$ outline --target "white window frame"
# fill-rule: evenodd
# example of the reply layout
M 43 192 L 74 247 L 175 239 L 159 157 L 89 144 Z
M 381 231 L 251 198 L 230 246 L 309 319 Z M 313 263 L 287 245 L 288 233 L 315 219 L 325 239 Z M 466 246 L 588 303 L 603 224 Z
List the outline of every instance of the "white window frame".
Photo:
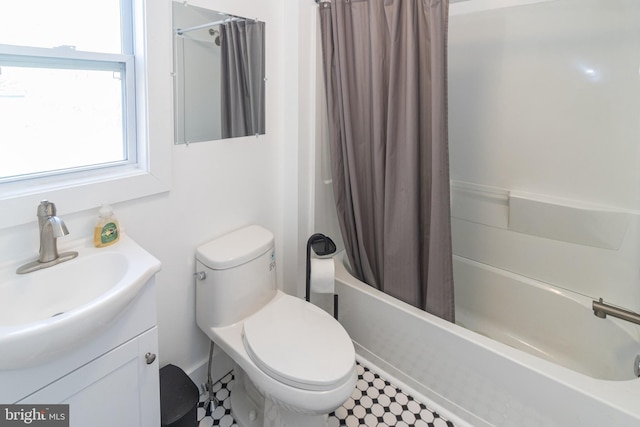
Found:
M 114 166 L 53 176 L 0 183 L 0 229 L 35 221 L 36 208 L 40 200 L 45 199 L 55 202 L 60 215 L 96 208 L 103 203 L 115 203 L 169 191 L 171 178 L 171 140 L 173 133 L 171 102 L 171 15 L 170 2 L 133 0 L 134 48 L 135 56 L 119 55 L 121 61 L 133 61 L 134 68 L 130 62 L 127 69 L 135 69 L 135 73 L 127 73 L 127 78 L 135 78 L 135 93 L 126 93 L 136 99 L 128 105 L 135 105 L 135 111 L 131 111 L 125 120 L 135 120 L 135 161 Z M 96 66 L 106 58 L 95 54 L 75 52 L 79 59 L 95 61 Z M 44 55 L 51 57 L 51 49 L 29 48 L 27 54 L 36 57 Z M 1 52 L 10 53 L 12 47 L 3 46 Z M 69 59 L 70 52 L 66 51 L 59 54 Z M 23 54 L 28 50 L 20 49 Z M 153 38 L 153 43 L 147 42 Z
M 39 69 L 69 69 L 119 72 L 124 78 L 122 104 L 124 110 L 123 119 L 123 139 L 126 144 L 127 150 L 125 160 L 109 165 L 80 166 L 55 172 L 48 171 L 31 173 L 25 177 L 14 177 L 0 178 L 0 183 L 20 181 L 26 179 L 37 179 L 42 176 L 42 182 L 46 179 L 53 179 L 57 175 L 75 173 L 84 169 L 91 170 L 116 167 L 120 165 L 137 163 L 136 152 L 136 96 L 135 91 L 136 79 L 133 55 L 84 52 L 62 47 L 52 49 L 28 47 L 22 47 L 0 44 L 0 63 L 4 66 L 29 67 Z

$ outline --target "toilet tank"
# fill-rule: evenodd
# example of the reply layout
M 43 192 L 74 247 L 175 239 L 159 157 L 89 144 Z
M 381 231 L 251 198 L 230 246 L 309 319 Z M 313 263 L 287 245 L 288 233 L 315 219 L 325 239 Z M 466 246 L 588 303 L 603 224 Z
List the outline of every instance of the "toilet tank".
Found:
M 257 225 L 252 225 L 227 234 L 197 248 L 196 253 L 196 272 L 205 272 L 206 278 L 196 280 L 196 318 L 198 326 L 204 330 L 214 327 L 226 326 L 239 321 L 258 310 L 276 295 L 276 280 L 274 238 L 271 232 Z

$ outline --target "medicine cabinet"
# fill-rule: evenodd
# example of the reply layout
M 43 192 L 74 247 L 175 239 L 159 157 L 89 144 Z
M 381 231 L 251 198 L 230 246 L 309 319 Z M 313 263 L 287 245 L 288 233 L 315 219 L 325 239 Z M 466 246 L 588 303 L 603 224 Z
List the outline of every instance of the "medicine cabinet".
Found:
M 254 19 L 245 18 L 173 1 L 174 79 L 174 114 L 175 144 L 181 144 L 263 134 L 265 133 L 265 23 Z

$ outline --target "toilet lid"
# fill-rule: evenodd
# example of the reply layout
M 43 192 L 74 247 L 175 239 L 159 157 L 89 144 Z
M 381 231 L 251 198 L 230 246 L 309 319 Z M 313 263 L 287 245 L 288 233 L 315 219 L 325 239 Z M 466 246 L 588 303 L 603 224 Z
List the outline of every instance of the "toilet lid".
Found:
M 245 321 L 243 327 L 243 340 L 245 348 L 253 362 L 264 372 L 273 378 L 292 386 L 308 390 L 327 390 L 347 380 L 352 374 L 355 364 L 355 352 L 352 342 L 345 330 L 332 316 L 315 306 L 298 298 L 287 295 L 281 295 Z

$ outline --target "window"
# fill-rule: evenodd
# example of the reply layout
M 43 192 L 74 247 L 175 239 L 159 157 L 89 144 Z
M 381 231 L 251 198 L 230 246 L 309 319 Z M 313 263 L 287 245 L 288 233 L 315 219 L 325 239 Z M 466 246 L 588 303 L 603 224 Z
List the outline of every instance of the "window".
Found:
M 162 3 L 139 0 L 22 0 L 0 3 L 0 212 L 0 228 L 31 222 L 39 200 L 47 198 L 55 202 L 61 214 L 94 208 L 103 203 L 115 203 L 169 190 L 172 123 L 164 118 L 171 103 L 171 37 L 162 35 L 171 24 L 171 17 Z
M 125 0 L 105 0 L 98 2 L 87 2 L 83 0 L 22 0 L 0 3 L 0 125 L 5 155 L 0 156 L 0 182 L 69 172 L 136 162 L 135 101 L 135 81 L 131 3 Z

